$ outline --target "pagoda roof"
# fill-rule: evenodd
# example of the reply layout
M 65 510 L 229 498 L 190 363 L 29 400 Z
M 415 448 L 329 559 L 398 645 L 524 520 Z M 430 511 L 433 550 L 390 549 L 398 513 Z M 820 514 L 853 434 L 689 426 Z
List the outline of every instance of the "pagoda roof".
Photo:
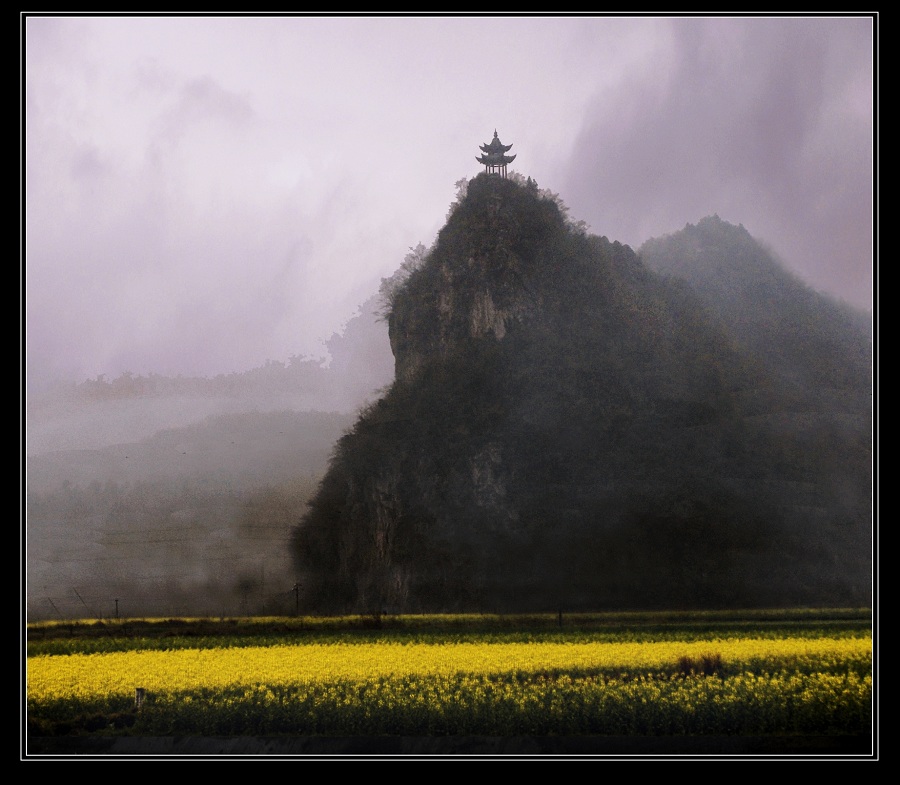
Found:
M 500 141 L 496 129 L 495 129 L 492 141 L 486 145 L 480 145 L 480 148 L 483 152 L 491 154 L 500 154 L 505 153 L 510 150 L 513 145 L 503 145 Z
M 485 165 L 493 166 L 497 166 L 509 164 L 516 158 L 516 153 L 511 156 L 507 156 L 499 152 L 497 153 L 490 153 L 476 158 L 477 161 Z

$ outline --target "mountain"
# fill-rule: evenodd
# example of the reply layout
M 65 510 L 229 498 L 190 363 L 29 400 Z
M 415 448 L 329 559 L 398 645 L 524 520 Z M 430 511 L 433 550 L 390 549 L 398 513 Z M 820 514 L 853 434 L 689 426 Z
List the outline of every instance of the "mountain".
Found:
M 862 397 L 851 406 L 863 414 L 871 409 L 872 371 L 871 316 L 818 293 L 791 274 L 741 226 L 735 228 L 714 215 L 669 236 L 649 240 L 639 249 L 642 260 L 649 268 L 665 276 L 685 281 L 744 350 L 752 353 L 801 397 L 819 398 L 822 405 L 827 406 L 825 399 L 852 393 Z M 836 399 L 833 408 L 844 408 Z
M 329 467 L 292 539 L 306 609 L 325 612 L 555 610 L 829 604 L 867 604 L 871 599 L 871 342 L 857 315 L 796 283 L 744 230 L 713 218 L 635 250 L 571 225 L 559 203 L 533 184 L 481 174 L 470 182 L 431 249 L 390 294 L 388 322 L 396 379 L 337 442 Z

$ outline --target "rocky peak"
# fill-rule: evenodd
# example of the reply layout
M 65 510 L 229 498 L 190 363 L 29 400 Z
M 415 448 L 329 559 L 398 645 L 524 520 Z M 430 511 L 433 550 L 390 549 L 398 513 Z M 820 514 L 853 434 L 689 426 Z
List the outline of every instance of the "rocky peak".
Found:
M 413 379 L 426 363 L 444 358 L 470 340 L 503 341 L 511 325 L 539 314 L 541 303 L 539 280 L 547 274 L 545 249 L 553 247 L 568 229 L 556 204 L 540 197 L 537 190 L 497 176 L 481 174 L 469 182 L 465 197 L 452 214 L 423 265 L 413 272 L 395 296 L 388 318 L 391 347 L 395 358 L 395 378 L 400 381 Z

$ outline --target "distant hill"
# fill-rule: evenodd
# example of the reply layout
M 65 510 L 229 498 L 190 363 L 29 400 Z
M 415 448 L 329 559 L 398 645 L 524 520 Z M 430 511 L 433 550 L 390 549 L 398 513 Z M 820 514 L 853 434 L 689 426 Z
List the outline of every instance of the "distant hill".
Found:
M 745 231 L 714 218 L 646 245 L 640 252 L 569 225 L 557 202 L 534 185 L 479 174 L 449 217 L 434 246 L 390 296 L 389 330 L 396 380 L 338 442 L 325 476 L 293 537 L 297 567 L 302 572 L 305 608 L 322 611 L 525 610 L 828 604 L 865 604 L 871 600 L 871 341 L 857 315 L 796 283 Z
M 25 451 L 29 455 L 61 450 L 92 449 L 140 440 L 168 428 L 188 426 L 214 416 L 254 412 L 305 411 L 355 413 L 393 379 L 393 361 L 385 323 L 380 316 L 378 295 L 371 296 L 342 330 L 324 342 L 329 354 L 327 360 L 293 357 L 284 362 L 271 360 L 254 369 L 211 377 L 171 377 L 155 374 L 145 376 L 126 373 L 112 379 L 100 377 L 75 384 L 62 384 L 27 395 L 25 413 Z
M 93 449 L 50 452 L 26 458 L 26 598 L 28 618 L 110 617 L 117 612 L 129 615 L 207 615 L 293 611 L 295 574 L 289 547 L 291 533 L 320 480 L 334 443 L 353 421 L 348 414 L 281 411 L 223 415 L 184 427 L 165 429 L 139 441 Z
M 741 226 L 736 228 L 713 215 L 675 234 L 647 241 L 640 249 L 641 260 L 651 269 L 673 279 L 685 281 L 719 320 L 731 339 L 747 350 L 806 401 L 818 400 L 822 405 L 832 396 L 860 395 L 854 407 L 863 415 L 871 409 L 872 369 L 872 337 L 871 316 L 813 290 L 790 273 Z M 833 411 L 848 410 L 838 401 L 834 401 Z
M 24 425 L 24 579 L 28 619 L 129 614 L 198 614 L 294 612 L 296 573 L 291 559 L 290 535 L 322 476 L 335 443 L 353 421 L 354 414 L 394 376 L 387 331 L 374 295 L 340 333 L 328 339 L 329 363 L 300 358 L 268 363 L 249 371 L 206 378 L 123 375 L 111 380 L 99 378 L 27 395 Z

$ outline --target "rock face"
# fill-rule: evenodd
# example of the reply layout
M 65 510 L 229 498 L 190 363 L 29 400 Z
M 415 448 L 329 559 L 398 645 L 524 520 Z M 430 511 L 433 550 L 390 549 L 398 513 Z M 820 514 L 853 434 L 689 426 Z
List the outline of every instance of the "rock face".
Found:
M 554 204 L 533 198 L 523 199 L 523 189 L 510 181 L 485 177 L 472 180 L 466 199 L 441 235 L 428 263 L 411 276 L 402 295 L 395 303 L 389 319 L 389 332 L 398 381 L 410 381 L 425 364 L 455 352 L 466 339 L 491 338 L 502 341 L 511 322 L 520 322 L 540 311 L 541 300 L 535 287 L 538 261 L 535 257 L 536 246 L 524 243 L 522 221 L 533 222 L 531 229 L 549 231 L 548 216 L 559 212 Z M 474 231 L 455 232 L 450 226 L 463 222 Z
M 629 246 L 570 230 L 555 201 L 511 180 L 479 174 L 451 216 L 431 252 L 394 295 L 388 321 L 396 372 L 394 383 L 337 443 L 330 468 L 295 534 L 294 547 L 308 609 L 322 612 L 555 610 L 791 604 L 865 604 L 871 599 L 870 418 L 865 392 L 871 381 L 869 339 L 833 303 L 812 295 L 804 315 L 829 313 L 812 334 L 833 352 L 806 358 L 811 374 L 798 373 L 805 325 L 794 326 L 795 349 L 780 347 L 777 333 L 750 336 L 732 316 L 755 309 L 752 299 L 737 309 L 680 271 L 678 243 L 653 246 L 654 272 Z M 754 278 L 742 257 L 729 262 L 730 243 L 764 254 L 744 231 L 720 222 L 714 243 L 723 256 L 716 278 Z M 771 261 L 775 289 L 790 287 L 790 278 Z M 704 237 L 691 237 L 690 254 L 703 257 Z M 818 367 L 826 355 L 830 372 Z

